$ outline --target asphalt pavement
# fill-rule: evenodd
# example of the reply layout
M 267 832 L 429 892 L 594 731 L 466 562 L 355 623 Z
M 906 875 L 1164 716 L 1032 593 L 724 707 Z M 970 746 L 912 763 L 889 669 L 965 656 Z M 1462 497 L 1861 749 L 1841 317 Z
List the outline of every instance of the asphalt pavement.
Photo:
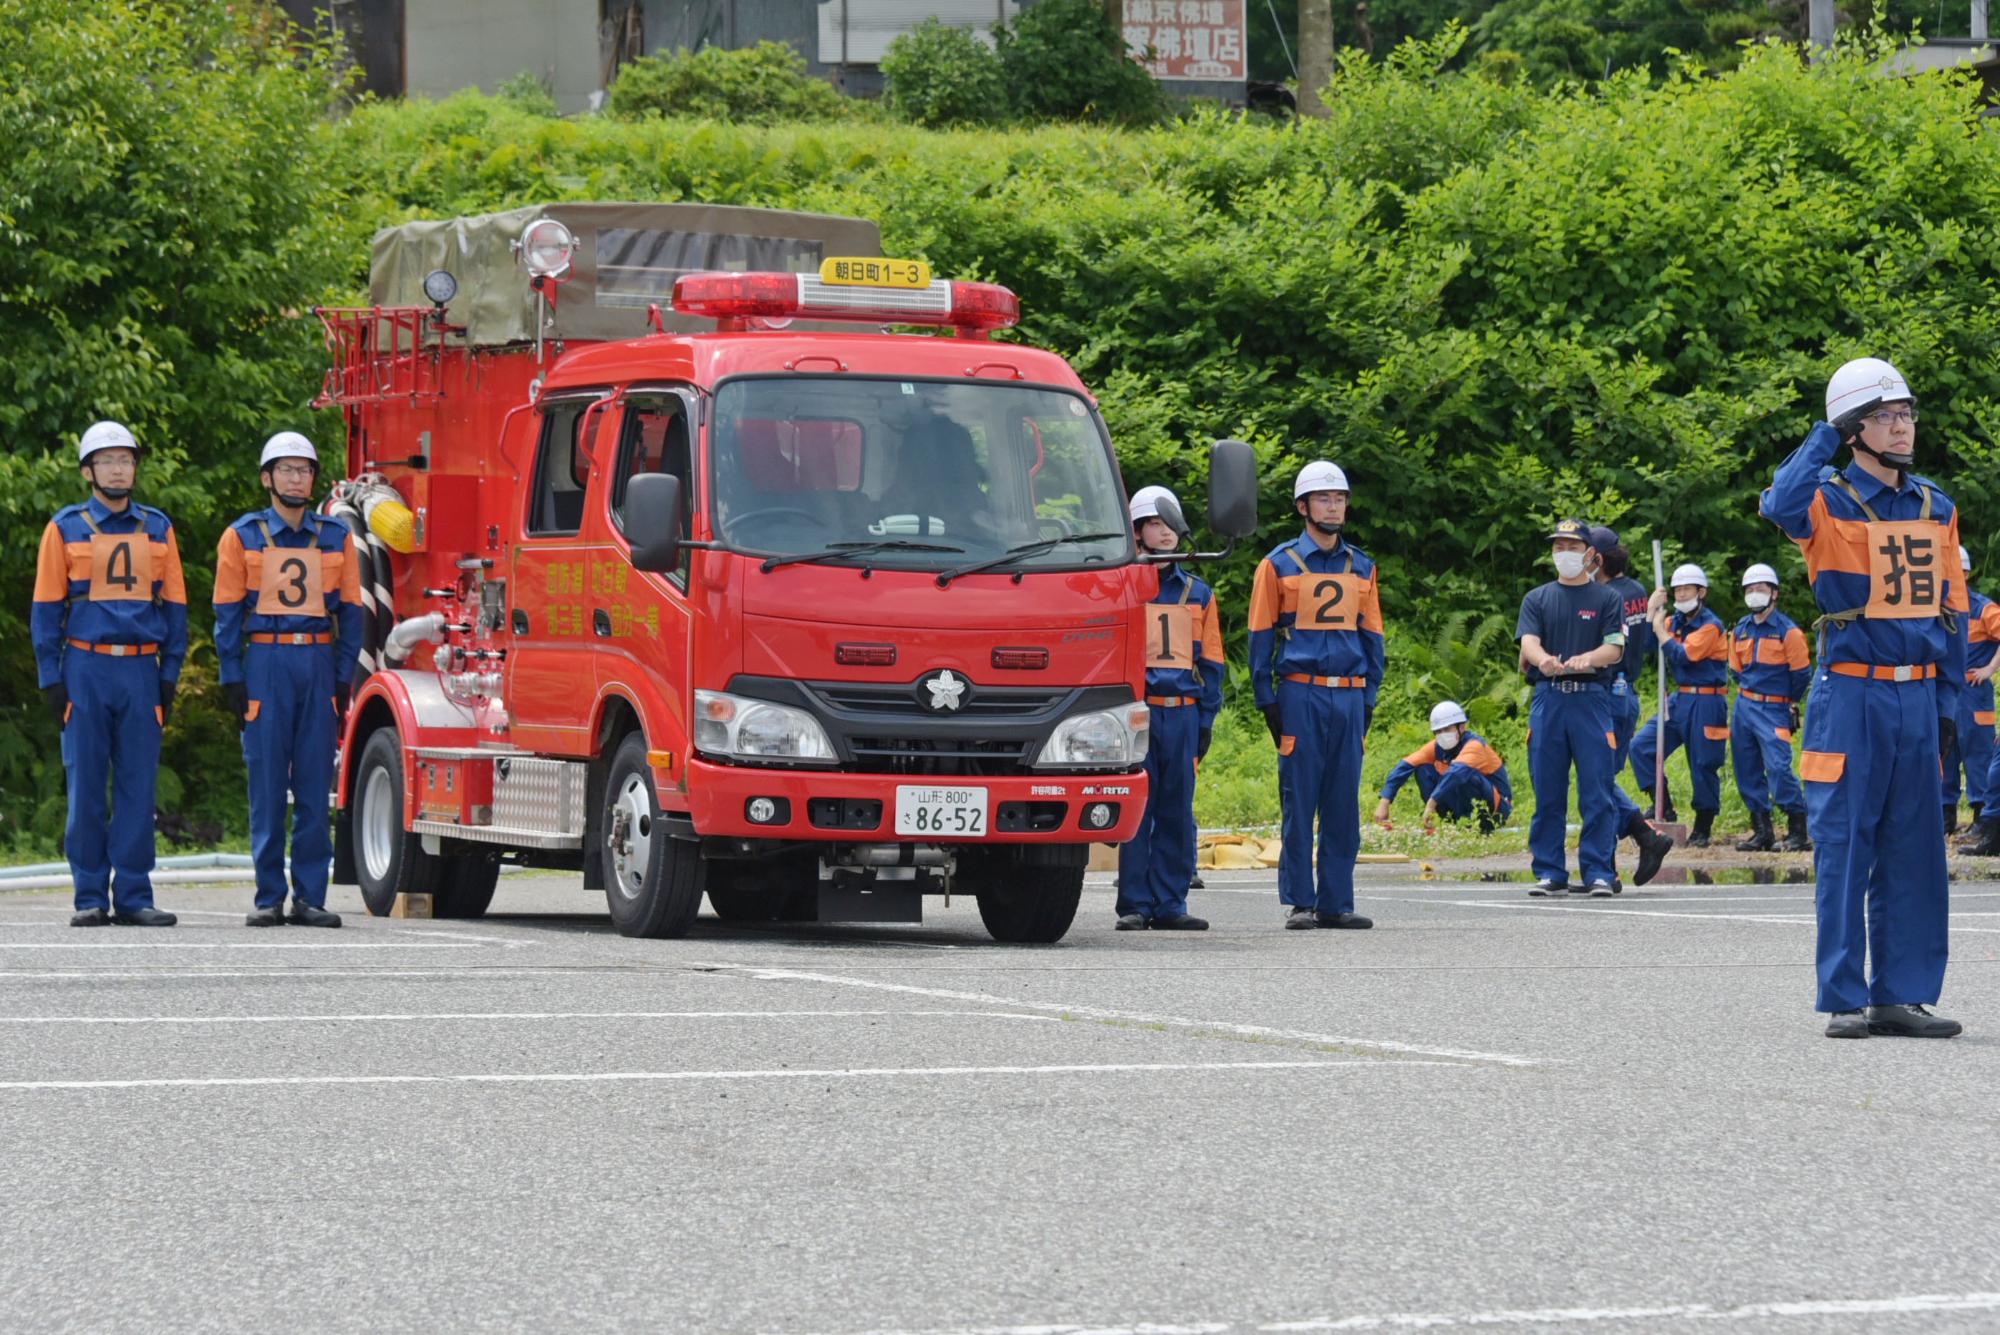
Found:
M 2000 1330 L 2000 882 L 1954 886 L 1952 964 L 1942 1008 L 1969 1029 L 1958 1041 L 1826 1041 L 1814 1012 L 1810 884 L 1662 884 L 1606 901 L 1535 901 L 1521 884 L 1431 879 L 1394 867 L 1365 869 L 1359 905 L 1376 931 L 1285 933 L 1271 872 L 1213 873 L 1192 906 L 1215 923 L 1208 934 L 1114 933 L 1109 877 L 1092 876 L 1076 928 L 1054 948 L 990 943 L 969 900 L 929 901 L 922 926 L 726 926 L 705 915 L 685 941 L 625 940 L 574 877 L 509 875 L 483 921 L 368 920 L 352 890 L 335 893 L 342 931 L 245 929 L 249 887 L 163 889 L 179 928 L 71 930 L 61 895 L 0 893 L 0 1328 L 9 1331 L 653 1331 L 775 1335 L 970 1332 L 1045 1335 L 1490 1328 L 1567 1331 L 1890 1332 Z

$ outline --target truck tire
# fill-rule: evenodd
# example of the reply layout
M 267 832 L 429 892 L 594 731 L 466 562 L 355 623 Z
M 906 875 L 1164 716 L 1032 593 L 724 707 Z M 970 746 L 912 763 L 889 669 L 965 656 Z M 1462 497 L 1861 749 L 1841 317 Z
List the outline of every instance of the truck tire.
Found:
M 957 883 L 974 894 L 982 921 L 993 938 L 1001 942 L 1049 944 L 1059 941 L 1071 926 L 1079 904 L 1089 852 L 1088 845 L 1004 845 L 963 851 Z
M 389 916 L 398 893 L 431 891 L 438 875 L 433 858 L 422 849 L 421 838 L 404 829 L 405 788 L 400 744 L 394 727 L 381 727 L 369 735 L 357 763 L 351 799 L 356 880 L 369 914 L 379 917 Z
M 616 928 L 624 936 L 644 938 L 674 938 L 684 936 L 694 921 L 703 896 L 707 867 L 696 841 L 675 839 L 660 817 L 655 786 L 643 735 L 631 732 L 618 744 L 610 764 L 595 836 L 602 848 L 609 913 Z
M 433 916 L 437 918 L 470 919 L 484 917 L 494 894 L 500 869 L 497 859 L 479 854 L 454 854 L 436 859 L 441 865 L 433 895 Z

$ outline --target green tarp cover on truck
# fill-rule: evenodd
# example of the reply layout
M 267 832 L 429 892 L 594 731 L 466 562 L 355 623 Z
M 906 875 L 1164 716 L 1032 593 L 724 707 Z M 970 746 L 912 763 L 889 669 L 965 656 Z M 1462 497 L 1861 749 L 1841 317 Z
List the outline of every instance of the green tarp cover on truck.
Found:
M 533 341 L 537 298 L 513 248 L 530 222 L 549 217 L 566 225 L 576 240 L 572 275 L 561 285 L 545 318 L 544 336 L 556 340 L 616 340 L 646 335 L 648 305 L 658 304 L 671 331 L 711 328 L 711 321 L 673 315 L 668 301 L 675 278 L 686 272 L 761 270 L 816 272 L 822 259 L 837 256 L 880 256 L 879 228 L 874 222 L 826 215 L 696 204 L 583 202 L 541 205 L 442 221 L 416 221 L 380 230 L 372 240 L 371 303 L 380 306 L 428 306 L 421 284 L 427 272 L 443 268 L 456 278 L 459 292 L 447 306 L 448 322 L 466 327 L 465 342 L 472 346 L 496 346 Z

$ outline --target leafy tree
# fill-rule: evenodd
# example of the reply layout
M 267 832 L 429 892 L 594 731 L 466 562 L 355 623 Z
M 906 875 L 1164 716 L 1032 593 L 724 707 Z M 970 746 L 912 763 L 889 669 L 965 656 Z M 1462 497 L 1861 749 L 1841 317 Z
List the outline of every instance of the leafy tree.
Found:
M 996 24 L 994 34 L 1001 67 L 1016 109 L 1025 117 L 1094 120 L 1133 125 L 1155 121 L 1164 114 L 1165 100 L 1159 85 L 1143 67 L 1128 57 L 1122 33 L 1099 0 L 1042 0 L 1021 12 L 1012 26 Z
M 334 171 L 320 127 L 341 88 L 326 50 L 296 39 L 273 9 L 132 0 L 5 0 L 0 5 L 0 136 L 10 158 L 0 186 L 0 418 L 0 517 L 12 537 L 0 551 L 6 599 L 0 618 L 0 840 L 50 845 L 60 829 L 62 778 L 53 727 L 42 712 L 25 625 L 38 537 L 52 512 L 84 496 L 74 457 L 78 434 L 99 417 L 126 421 L 146 451 L 138 494 L 176 519 L 198 628 L 203 627 L 219 527 L 256 496 L 255 452 L 272 430 L 313 425 L 307 409 L 322 355 L 319 331 L 301 312 L 332 289 L 352 262 L 336 242 Z M 215 822 L 241 809 L 243 788 L 230 761 L 236 737 L 200 689 L 212 679 L 212 657 L 199 639 L 167 745 L 166 806 L 180 793 L 197 819 Z
M 996 50 L 973 31 L 930 18 L 892 40 L 880 66 L 886 81 L 885 101 L 896 116 L 912 123 L 929 126 L 1002 121 L 1008 113 L 1007 85 Z
M 761 123 L 842 119 L 853 113 L 856 104 L 807 71 L 804 58 L 786 43 L 766 41 L 736 51 L 713 45 L 693 52 L 678 50 L 640 58 L 622 66 L 608 93 L 608 109 L 612 115 L 625 118 L 664 115 L 732 122 Z

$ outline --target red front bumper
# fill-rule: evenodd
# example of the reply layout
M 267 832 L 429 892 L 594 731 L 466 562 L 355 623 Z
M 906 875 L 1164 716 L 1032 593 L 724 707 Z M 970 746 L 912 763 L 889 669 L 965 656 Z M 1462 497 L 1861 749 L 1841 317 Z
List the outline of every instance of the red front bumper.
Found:
M 1144 771 L 1126 774 L 981 777 L 904 777 L 838 772 L 766 769 L 720 765 L 696 758 L 686 762 L 686 792 L 661 791 L 662 806 L 671 806 L 684 795 L 697 834 L 827 842 L 944 842 L 933 836 L 894 833 L 897 787 L 982 788 L 988 791 L 987 837 L 953 842 L 1004 843 L 1123 843 L 1136 834 L 1149 791 Z M 811 804 L 817 799 L 880 803 L 880 821 L 871 829 L 815 824 Z M 1001 829 L 1003 805 L 1030 804 L 1045 814 L 1054 803 L 1063 808 L 1059 824 L 1050 829 Z M 752 822 L 746 808 L 757 798 L 782 799 L 789 807 L 789 818 L 770 823 Z M 1083 824 L 1084 809 L 1099 802 L 1117 804 L 1117 818 L 1105 829 Z

